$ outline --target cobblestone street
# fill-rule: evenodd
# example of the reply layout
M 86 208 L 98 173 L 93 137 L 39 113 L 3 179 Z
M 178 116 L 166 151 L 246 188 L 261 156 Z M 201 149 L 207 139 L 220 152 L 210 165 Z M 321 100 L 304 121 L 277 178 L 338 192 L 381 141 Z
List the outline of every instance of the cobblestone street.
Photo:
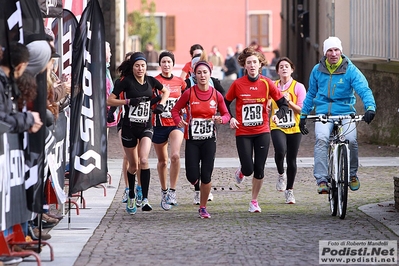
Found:
M 344 220 L 331 216 L 327 195 L 316 195 L 316 187 L 311 168 L 299 168 L 295 184 L 296 205 L 285 205 L 284 194 L 275 190 L 276 175 L 274 167 L 268 167 L 259 200 L 262 213 L 248 213 L 248 206 L 251 196 L 251 178 L 246 179 L 241 185 L 236 184 L 234 177 L 235 168 L 216 168 L 213 173 L 212 190 L 214 201 L 208 203 L 208 210 L 213 218 L 200 220 L 197 212 L 198 206 L 192 204 L 194 192 L 192 187 L 185 178 L 185 169 L 181 170 L 177 191 L 179 205 L 168 211 L 162 210 L 159 204 L 161 196 L 159 181 L 156 169 L 151 169 L 150 202 L 155 209 L 148 214 L 139 210 L 136 215 L 131 216 L 127 214 L 121 200 L 124 185 L 122 181 L 115 197 L 105 216 L 86 245 L 75 263 L 76 266 L 85 265 L 223 265 L 318 265 L 319 240 L 397 240 L 398 236 L 382 224 L 359 210 L 358 207 L 368 204 L 393 200 L 393 176 L 398 175 L 398 167 L 360 167 L 359 172 L 362 187 L 356 192 L 349 192 L 348 212 Z M 217 157 L 223 158 L 236 157 L 234 133 L 225 127 L 219 131 Z M 382 147 L 359 143 L 359 156 L 398 156 L 398 147 Z M 121 158 L 121 146 L 115 132 L 111 129 L 109 139 L 109 158 Z M 299 157 L 313 157 L 313 135 L 309 136 L 304 136 Z M 269 158 L 273 158 L 273 149 L 271 145 Z M 156 157 L 152 150 L 151 157 Z M 182 157 L 185 152 L 182 146 Z

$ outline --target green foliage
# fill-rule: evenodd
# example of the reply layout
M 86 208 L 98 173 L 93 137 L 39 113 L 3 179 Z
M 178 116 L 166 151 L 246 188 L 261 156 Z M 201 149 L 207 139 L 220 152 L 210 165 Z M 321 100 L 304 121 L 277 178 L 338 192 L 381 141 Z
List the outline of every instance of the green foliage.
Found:
M 156 5 L 152 0 L 149 4 L 146 0 L 141 0 L 141 5 L 140 9 L 128 14 L 127 18 L 128 26 L 128 35 L 136 35 L 140 36 L 141 40 L 141 48 L 143 52 L 145 50 L 145 46 L 148 42 L 152 42 L 154 45 L 154 47 L 157 47 L 156 38 L 158 31 L 158 27 L 155 20 L 154 15 L 156 9 Z M 149 13 L 149 16 L 144 15 Z

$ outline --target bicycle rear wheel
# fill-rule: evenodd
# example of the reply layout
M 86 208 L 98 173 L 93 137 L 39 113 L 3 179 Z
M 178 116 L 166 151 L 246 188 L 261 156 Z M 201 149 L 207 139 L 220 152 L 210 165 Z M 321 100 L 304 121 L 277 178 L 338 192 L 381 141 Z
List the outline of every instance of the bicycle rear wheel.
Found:
M 338 199 L 337 185 L 335 179 L 334 160 L 333 153 L 331 149 L 331 146 L 329 146 L 328 169 L 328 174 L 330 186 L 329 191 L 328 199 L 329 199 L 331 215 L 335 216 L 337 215 Z
M 348 190 L 348 179 L 349 171 L 348 166 L 347 147 L 344 145 L 340 145 L 339 149 L 338 170 L 338 202 L 339 218 L 344 219 L 346 215 L 347 206 Z

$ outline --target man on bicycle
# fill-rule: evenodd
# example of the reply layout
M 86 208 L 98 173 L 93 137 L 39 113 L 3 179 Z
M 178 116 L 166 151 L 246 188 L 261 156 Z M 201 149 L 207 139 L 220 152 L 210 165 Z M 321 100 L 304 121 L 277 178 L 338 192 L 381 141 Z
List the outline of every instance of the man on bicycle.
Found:
M 302 107 L 300 124 L 299 124 L 302 134 L 308 134 L 308 130 L 306 127 L 306 116 L 314 109 L 316 115 L 324 114 L 327 115 L 347 115 L 356 113 L 355 105 L 356 101 L 355 92 L 360 96 L 365 108 L 364 121 L 370 123 L 373 119 L 375 115 L 376 105 L 372 92 L 365 77 L 361 72 L 342 52 L 342 45 L 340 39 L 336 37 L 330 37 L 323 42 L 323 51 L 324 55 L 311 71 L 308 91 Z M 329 123 L 315 122 L 315 134 L 316 140 L 314 150 L 314 176 L 316 179 L 318 187 L 317 192 L 320 194 L 328 194 L 327 182 L 328 174 L 328 153 L 329 137 L 333 128 L 333 123 Z M 358 164 L 358 150 L 356 124 L 343 120 L 345 135 L 349 142 L 350 156 L 350 179 L 349 186 L 352 191 L 357 191 L 361 185 L 357 176 Z

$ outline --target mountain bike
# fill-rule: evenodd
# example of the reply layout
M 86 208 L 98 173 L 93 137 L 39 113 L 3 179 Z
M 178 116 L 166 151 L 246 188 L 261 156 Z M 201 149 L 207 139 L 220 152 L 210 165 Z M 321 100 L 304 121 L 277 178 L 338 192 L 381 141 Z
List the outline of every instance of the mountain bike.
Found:
M 335 116 L 323 115 L 309 115 L 306 119 L 312 119 L 316 122 L 329 123 L 333 123 L 333 128 L 330 137 L 328 152 L 328 185 L 329 189 L 328 193 L 328 197 L 330 205 L 330 209 L 332 216 L 336 216 L 338 212 L 340 219 L 345 219 L 347 209 L 348 191 L 350 172 L 350 157 L 349 142 L 344 135 L 349 133 L 342 128 L 347 123 L 355 123 L 363 120 L 363 115 L 339 115 Z

